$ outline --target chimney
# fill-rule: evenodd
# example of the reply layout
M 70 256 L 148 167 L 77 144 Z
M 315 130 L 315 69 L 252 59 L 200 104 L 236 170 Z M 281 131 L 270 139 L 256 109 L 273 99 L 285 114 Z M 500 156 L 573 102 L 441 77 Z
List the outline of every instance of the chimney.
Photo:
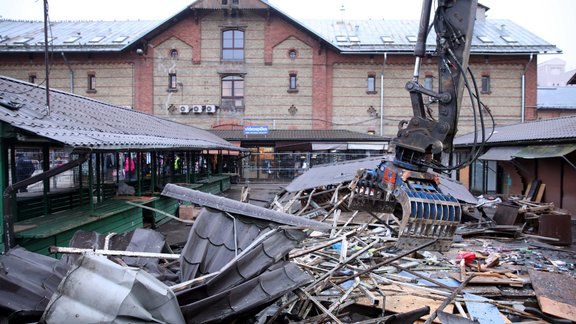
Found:
M 341 19 L 336 23 L 343 24 L 345 20 L 345 9 L 344 5 L 341 5 L 340 9 L 339 9 L 341 13 L 341 17 L 340 17 Z
M 486 19 L 486 13 L 490 8 L 486 6 L 479 3 L 478 2 L 476 13 L 476 22 L 484 22 Z

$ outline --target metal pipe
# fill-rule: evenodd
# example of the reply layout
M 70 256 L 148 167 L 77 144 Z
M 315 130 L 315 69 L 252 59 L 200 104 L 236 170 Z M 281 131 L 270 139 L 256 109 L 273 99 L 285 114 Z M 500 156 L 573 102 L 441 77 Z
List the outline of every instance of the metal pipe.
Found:
M 521 77 L 521 123 L 524 123 L 525 121 L 525 75 L 528 69 L 533 58 L 533 54 L 531 52 L 529 61 L 526 65 Z
M 69 72 L 69 76 L 70 92 L 73 93 L 74 93 L 74 72 L 71 67 L 64 53 L 65 52 L 61 52 L 61 55 L 65 63 L 68 68 Z
M 99 255 L 112 256 L 142 257 L 147 258 L 174 259 L 179 259 L 181 255 L 177 254 L 173 254 L 161 253 L 130 251 L 116 250 L 92 249 L 77 248 L 67 247 L 63 247 L 52 246 L 48 249 L 50 253 L 78 254 L 84 254 L 82 253 L 92 252 Z
M 384 70 L 387 60 L 387 53 L 384 53 L 381 73 L 380 88 L 380 136 L 384 136 L 383 129 L 383 125 L 384 119 L 383 114 L 384 116 Z

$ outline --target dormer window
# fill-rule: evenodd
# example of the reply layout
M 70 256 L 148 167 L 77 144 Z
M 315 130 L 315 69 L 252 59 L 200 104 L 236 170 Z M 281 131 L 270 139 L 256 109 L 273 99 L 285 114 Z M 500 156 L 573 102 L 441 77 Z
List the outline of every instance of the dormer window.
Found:
M 178 59 L 178 50 L 176 49 L 171 49 L 170 52 L 170 58 L 174 60 Z

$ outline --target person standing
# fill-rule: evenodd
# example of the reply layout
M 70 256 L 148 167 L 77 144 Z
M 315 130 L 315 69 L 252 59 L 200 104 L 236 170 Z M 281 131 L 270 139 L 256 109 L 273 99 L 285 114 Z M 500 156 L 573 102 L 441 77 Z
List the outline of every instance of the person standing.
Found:
M 31 160 L 27 158 L 26 154 L 19 153 L 17 154 L 16 169 L 16 182 L 20 182 L 27 179 L 31 177 L 35 170 L 35 168 Z M 27 185 L 26 187 L 20 188 L 18 192 L 27 192 Z

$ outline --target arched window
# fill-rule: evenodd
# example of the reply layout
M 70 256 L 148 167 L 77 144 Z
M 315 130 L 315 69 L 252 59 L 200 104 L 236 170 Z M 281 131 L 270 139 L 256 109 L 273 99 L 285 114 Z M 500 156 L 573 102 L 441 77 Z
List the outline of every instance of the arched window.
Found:
M 239 108 L 244 108 L 244 77 L 236 75 L 232 75 L 230 76 L 226 76 L 222 78 L 221 83 L 222 94 L 221 95 L 221 107 L 225 109 L 231 109 L 235 110 Z
M 226 30 L 222 32 L 222 60 L 244 60 L 244 32 L 240 30 Z

